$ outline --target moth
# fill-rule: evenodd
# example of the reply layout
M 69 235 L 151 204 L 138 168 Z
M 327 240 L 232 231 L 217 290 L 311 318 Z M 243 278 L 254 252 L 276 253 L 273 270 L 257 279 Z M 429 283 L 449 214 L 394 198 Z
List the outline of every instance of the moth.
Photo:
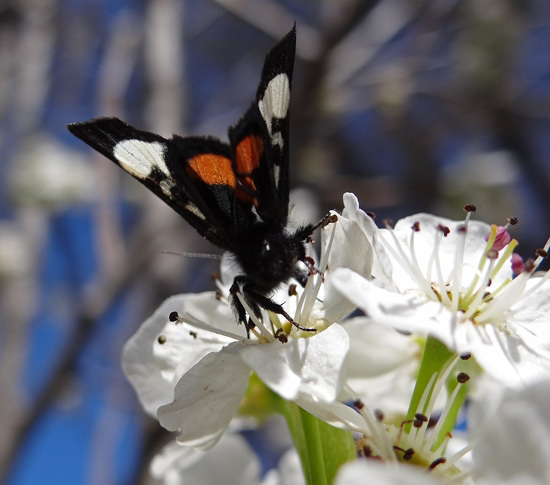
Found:
M 295 229 L 289 229 L 289 110 L 296 41 L 296 26 L 269 51 L 265 59 L 255 100 L 239 121 L 228 130 L 229 143 L 210 137 L 172 135 L 170 139 L 135 128 L 117 118 L 104 117 L 67 125 L 70 132 L 128 172 L 164 201 L 210 242 L 231 253 L 241 269 L 241 274 L 235 277 L 230 293 L 230 301 L 238 321 L 246 326 L 247 334 L 254 325 L 236 294 L 241 294 L 253 313 L 261 320 L 261 308 L 281 315 L 300 328 L 280 305 L 270 298 L 276 288 L 293 277 L 304 280 L 304 266 L 309 273 L 312 269 L 311 260 L 306 257 L 305 242 L 326 219 L 315 225 L 308 224 Z

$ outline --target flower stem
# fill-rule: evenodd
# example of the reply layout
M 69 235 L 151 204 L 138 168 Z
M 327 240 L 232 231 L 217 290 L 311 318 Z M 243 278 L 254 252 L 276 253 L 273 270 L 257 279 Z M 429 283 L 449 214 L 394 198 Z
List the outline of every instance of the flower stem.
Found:
M 281 400 L 281 411 L 287 421 L 292 437 L 300 458 L 307 485 L 328 485 L 332 484 L 339 467 L 348 460 L 355 458 L 355 444 L 351 433 L 334 427 L 312 415 L 294 403 Z
M 416 412 L 424 412 L 424 409 L 418 409 L 419 404 L 423 395 L 426 391 L 432 377 L 436 373 L 440 375 L 445 365 L 453 356 L 452 352 L 441 342 L 434 337 L 428 336 L 425 343 L 423 355 L 419 370 L 415 387 L 407 415 L 407 420 L 413 420 Z M 468 385 L 464 385 L 459 390 L 445 418 L 444 424 L 440 430 L 438 438 L 434 445 L 436 447 L 442 442 L 446 434 L 453 429 L 459 412 L 468 393 Z M 457 373 L 461 371 L 461 367 L 466 367 L 469 365 L 463 363 L 459 360 L 449 377 L 447 383 L 447 389 L 449 394 L 453 391 L 457 384 L 456 377 Z M 429 390 L 430 398 L 433 389 Z M 411 425 L 409 424 L 406 429 L 409 430 Z

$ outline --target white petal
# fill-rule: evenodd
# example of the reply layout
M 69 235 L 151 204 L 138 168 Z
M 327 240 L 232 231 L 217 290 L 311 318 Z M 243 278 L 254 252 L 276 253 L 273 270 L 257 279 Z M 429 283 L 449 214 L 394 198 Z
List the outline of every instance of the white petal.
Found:
M 497 329 L 491 325 L 479 326 L 467 321 L 460 325 L 457 334 L 462 336 L 467 333 L 467 338 L 461 337 L 469 342 L 469 348 L 479 365 L 491 376 L 502 384 L 508 387 L 523 386 L 528 383 L 547 378 L 550 374 L 550 362 L 548 355 L 544 356 L 539 352 L 530 350 L 517 336 L 509 335 Z M 463 344 L 463 348 L 467 345 Z
M 453 315 L 439 303 L 423 300 L 413 294 L 401 294 L 378 287 L 373 281 L 369 281 L 348 269 L 340 268 L 329 276 L 335 288 L 362 310 L 374 322 L 390 326 L 404 332 L 415 332 L 424 335 L 431 334 L 438 338 L 451 348 L 455 347 L 452 332 Z
M 256 484 L 260 483 L 260 462 L 243 437 L 237 434 L 228 433 L 210 450 L 204 451 L 172 442 L 165 446 L 153 459 L 150 470 L 153 477 L 162 480 L 164 485 L 186 485 L 225 484 L 229 485 Z
M 356 394 L 355 396 L 345 396 L 347 400 L 360 397 L 369 409 L 383 409 L 386 416 L 403 414 L 407 411 L 414 386 L 419 363 L 420 350 L 414 338 L 404 335 L 385 325 L 381 325 L 363 317 L 359 317 L 346 321 L 343 325 L 350 338 L 350 348 L 346 360 L 346 368 L 347 382 Z
M 328 402 L 313 399 L 307 395 L 300 395 L 295 401 L 299 406 L 311 414 L 331 425 L 338 428 L 353 432 L 357 432 L 363 434 L 369 434 L 370 431 L 365 421 L 357 411 L 350 407 L 338 401 Z
M 438 225 L 447 226 L 450 230 L 448 235 L 442 238 L 438 251 L 438 255 L 444 280 L 452 273 L 456 263 L 456 255 L 461 239 L 460 228 L 464 225 L 463 221 L 455 221 L 422 213 L 399 220 L 393 230 L 395 236 L 400 242 L 403 248 L 409 248 L 409 243 L 412 232 L 411 228 L 417 221 L 420 225 L 420 231 L 414 233 L 415 253 L 419 266 L 426 276 L 429 261 L 432 255 L 436 236 L 439 231 Z M 471 282 L 481 257 L 486 249 L 485 237 L 490 231 L 490 225 L 474 220 L 469 222 L 464 249 L 462 264 L 462 283 L 465 287 Z M 417 284 L 399 264 L 393 264 L 393 278 L 400 291 L 417 288 Z M 512 276 L 511 266 L 506 263 L 493 280 L 492 285 L 496 288 L 507 278 Z M 389 245 L 396 247 L 393 238 L 389 236 L 388 230 L 384 229 L 381 232 Z M 432 276 L 436 276 L 433 270 Z
M 318 334 L 308 338 L 289 339 L 288 343 L 283 344 L 277 341 L 271 344 L 241 347 L 240 354 L 244 362 L 252 368 L 263 382 L 274 391 L 285 399 L 292 400 L 300 393 L 310 394 L 320 399 L 328 401 L 334 400 L 339 392 L 342 384 L 342 368 L 349 345 L 348 335 L 340 325 L 334 324 Z
M 250 373 L 249 369 L 235 352 L 242 344 L 235 342 L 217 353 L 208 354 L 182 377 L 175 388 L 173 402 L 158 409 L 158 417 L 161 425 L 169 430 L 174 431 L 180 430 L 180 434 L 177 439 L 180 443 L 205 449 L 214 445 L 219 439 L 231 421 L 246 390 Z
M 146 320 L 124 346 L 122 354 L 122 368 L 138 395 L 140 402 L 146 411 L 154 417 L 159 406 L 169 403 L 173 398 L 173 390 L 176 382 L 187 370 L 198 362 L 203 356 L 212 351 L 218 350 L 228 343 L 228 339 L 206 332 L 196 331 L 198 336 L 204 336 L 204 339 L 192 337 L 189 333 L 190 327 L 186 328 L 168 321 L 169 314 L 174 310 L 182 314 L 186 311 L 191 311 L 194 315 L 217 323 L 221 326 L 225 322 L 235 323 L 228 306 L 216 300 L 214 292 L 209 292 L 195 295 L 177 295 L 164 301 L 151 317 Z M 162 346 L 157 341 L 160 334 L 167 336 L 167 342 Z
M 474 461 L 477 465 L 477 473 L 483 483 L 534 483 L 542 485 L 550 482 L 550 418 L 550 382 L 546 381 L 518 391 L 509 391 L 505 394 L 502 402 L 495 411 L 488 415 L 484 421 L 479 440 L 473 452 Z
M 335 485 L 363 485 L 367 484 L 386 485 L 437 485 L 439 482 L 433 479 L 423 470 L 417 469 L 412 465 L 406 465 L 386 464 L 378 463 L 373 460 L 357 460 L 345 464 L 341 467 L 335 479 Z
M 332 248 L 329 258 L 329 269 L 333 270 L 339 267 L 344 267 L 352 269 L 363 276 L 370 277 L 373 263 L 373 250 L 370 242 L 374 233 L 377 229 L 372 219 L 359 209 L 359 205 L 356 197 L 352 194 L 348 193 L 344 195 L 344 209 L 336 224 L 334 239 Z M 332 232 L 333 228 L 330 224 L 326 229 L 327 236 Z

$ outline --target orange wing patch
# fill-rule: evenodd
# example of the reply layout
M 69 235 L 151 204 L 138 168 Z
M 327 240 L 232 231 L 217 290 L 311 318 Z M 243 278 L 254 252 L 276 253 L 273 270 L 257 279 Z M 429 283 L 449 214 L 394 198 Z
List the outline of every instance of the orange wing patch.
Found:
M 197 177 L 205 183 L 209 185 L 227 185 L 235 189 L 236 187 L 236 179 L 230 159 L 221 155 L 209 154 L 200 154 L 189 159 L 187 169 L 188 173 L 193 176 Z
M 258 201 L 255 195 L 257 189 L 251 176 L 249 176 L 255 169 L 259 167 L 264 148 L 263 140 L 260 135 L 249 135 L 239 142 L 236 147 L 236 156 L 237 174 L 239 181 L 239 187 L 236 191 L 236 196 L 241 200 L 251 203 L 257 207 Z
M 251 172 L 259 166 L 260 159 L 264 151 L 263 140 L 260 135 L 249 135 L 238 143 L 236 150 L 236 156 L 237 170 L 239 174 L 247 175 L 253 173 Z

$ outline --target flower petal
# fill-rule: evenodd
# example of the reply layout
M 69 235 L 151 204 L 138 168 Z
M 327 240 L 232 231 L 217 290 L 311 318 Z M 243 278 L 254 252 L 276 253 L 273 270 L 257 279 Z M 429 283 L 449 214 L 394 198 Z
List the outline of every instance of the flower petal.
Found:
M 260 462 L 243 437 L 237 434 L 226 433 L 214 448 L 206 452 L 198 449 L 172 442 L 167 445 L 154 457 L 150 467 L 152 476 L 163 481 L 164 485 L 193 485 L 217 483 L 231 485 L 251 484 L 260 484 Z
M 169 315 L 173 310 L 183 314 L 188 311 L 199 317 L 216 323 L 221 326 L 226 322 L 235 323 L 230 311 L 223 303 L 217 301 L 213 292 L 198 294 L 178 295 L 165 300 L 151 317 L 146 320 L 124 346 L 122 354 L 122 368 L 138 395 L 140 401 L 146 412 L 155 417 L 159 406 L 169 403 L 173 398 L 174 385 L 184 373 L 209 352 L 221 349 L 230 340 L 208 332 L 196 330 L 196 338 L 190 335 L 188 330 L 167 320 Z M 161 333 L 166 337 L 166 343 L 162 345 L 156 340 Z
M 233 417 L 248 385 L 250 370 L 239 357 L 237 350 L 243 344 L 236 342 L 219 351 L 208 354 L 186 373 L 179 381 L 174 391 L 174 400 L 170 404 L 160 407 L 157 414 L 161 425 L 171 431 L 181 430 L 177 441 L 185 445 L 206 449 L 212 446 L 218 441 Z
M 360 209 L 357 198 L 352 193 L 346 193 L 343 198 L 344 204 L 344 209 L 338 217 L 338 221 L 334 227 L 329 225 L 322 234 L 323 239 L 328 239 L 334 229 L 334 238 L 329 258 L 329 271 L 334 271 L 337 267 L 349 268 L 366 278 L 370 278 L 375 260 L 371 242 L 377 229 L 372 219 Z M 325 295 L 323 296 L 325 316 L 330 322 L 336 322 L 354 310 L 354 305 L 348 300 L 342 297 L 340 293 L 331 288 L 330 278 L 325 283 Z
M 428 476 L 424 470 L 416 469 L 410 465 L 386 464 L 378 463 L 373 460 L 357 460 L 343 465 L 336 476 L 335 485 L 362 485 L 366 484 L 389 485 L 437 485 L 439 482 Z
M 484 418 L 478 443 L 473 452 L 474 461 L 477 466 L 476 472 L 481 483 L 522 483 L 545 484 L 550 483 L 550 427 L 550 381 L 544 381 L 518 391 L 509 390 L 496 410 Z
M 318 334 L 308 338 L 291 338 L 288 343 L 282 344 L 277 341 L 271 344 L 241 347 L 240 354 L 243 361 L 253 369 L 264 383 L 283 398 L 290 400 L 295 399 L 299 393 L 306 393 L 326 401 L 331 401 L 335 399 L 342 384 L 342 368 L 349 345 L 349 338 L 344 329 L 338 324 L 333 324 L 329 328 Z
M 375 283 L 364 278 L 348 269 L 340 268 L 329 276 L 335 288 L 362 310 L 374 322 L 390 326 L 404 332 L 415 332 L 425 335 L 430 333 L 444 342 L 449 347 L 453 346 L 453 336 L 451 331 L 452 321 L 452 314 L 444 307 L 438 303 L 419 299 L 415 294 L 401 294 L 378 287 Z

